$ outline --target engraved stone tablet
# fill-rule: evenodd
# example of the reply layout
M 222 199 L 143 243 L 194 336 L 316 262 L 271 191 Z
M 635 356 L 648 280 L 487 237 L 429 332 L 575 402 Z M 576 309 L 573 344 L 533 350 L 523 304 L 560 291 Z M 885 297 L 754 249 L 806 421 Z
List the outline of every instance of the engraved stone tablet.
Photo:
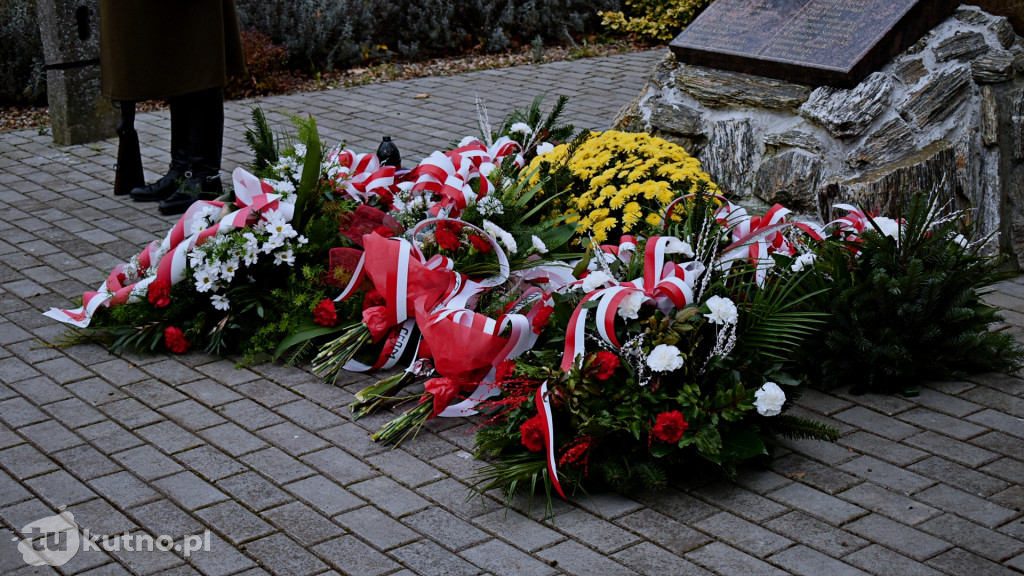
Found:
M 686 63 L 766 76 L 813 85 L 854 86 L 869 74 L 877 70 L 950 15 L 959 4 L 959 0 L 716 0 L 669 45 L 679 61 Z

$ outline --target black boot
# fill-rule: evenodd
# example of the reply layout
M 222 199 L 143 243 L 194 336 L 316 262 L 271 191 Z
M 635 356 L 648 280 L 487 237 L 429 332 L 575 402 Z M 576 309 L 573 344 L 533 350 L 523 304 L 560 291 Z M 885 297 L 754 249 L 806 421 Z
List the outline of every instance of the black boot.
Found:
M 220 177 L 220 169 L 223 139 L 224 114 L 222 89 L 214 88 L 174 98 L 170 102 L 187 112 L 187 121 L 184 126 L 187 155 L 187 168 L 180 186 L 176 187 L 173 194 L 160 204 L 159 211 L 164 215 L 182 214 L 194 202 L 201 199 L 213 199 L 220 195 L 223 189 Z
M 170 109 L 171 123 L 171 162 L 167 174 L 152 184 L 132 189 L 130 195 L 134 201 L 149 202 L 163 201 L 172 195 L 178 188 L 189 165 L 188 127 L 190 123 L 191 110 L 175 97 L 168 101 Z
M 161 214 L 168 215 L 182 214 L 195 202 L 201 200 L 212 200 L 223 194 L 223 187 L 219 174 L 207 177 L 197 176 L 190 177 L 186 176 L 181 185 L 171 196 L 159 204 L 158 209 Z M 188 176 L 193 172 L 186 172 Z

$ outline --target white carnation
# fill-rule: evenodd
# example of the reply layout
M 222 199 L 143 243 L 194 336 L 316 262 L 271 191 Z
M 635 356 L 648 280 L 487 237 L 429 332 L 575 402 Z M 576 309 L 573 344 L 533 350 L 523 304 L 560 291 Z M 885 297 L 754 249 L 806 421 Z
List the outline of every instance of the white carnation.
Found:
M 781 413 L 781 409 L 786 400 L 786 396 L 780 387 L 775 382 L 766 382 L 763 386 L 755 392 L 755 400 L 754 404 L 759 414 L 763 416 L 774 416 Z
M 618 315 L 626 320 L 639 318 L 639 311 L 646 298 L 645 294 L 641 291 L 637 290 L 629 293 L 620 303 L 618 311 Z
M 525 135 L 532 134 L 533 131 L 528 124 L 521 122 L 517 122 L 510 127 L 509 131 L 513 133 L 521 133 Z
M 486 178 L 496 169 L 496 165 L 491 162 L 482 162 L 479 167 L 479 171 L 482 176 Z
M 468 145 L 478 140 L 476 137 L 472 136 L 465 136 L 459 143 L 458 147 L 463 147 Z
M 734 303 L 730 300 L 716 295 L 709 298 L 706 303 L 709 310 L 707 317 L 709 322 L 717 324 L 735 324 L 738 320 L 738 312 Z
M 607 273 L 599 270 L 590 273 L 583 279 L 582 288 L 584 292 L 589 293 L 602 287 L 612 279 Z
M 806 267 L 812 265 L 816 259 L 816 255 L 812 253 L 807 253 L 799 256 L 793 263 L 791 267 L 793 272 L 798 272 L 802 271 Z
M 669 237 L 665 245 L 665 254 L 681 254 L 685 257 L 693 257 L 694 253 L 692 247 L 686 242 L 674 237 Z
M 873 220 L 883 235 L 884 235 L 899 239 L 900 224 L 898 221 L 885 217 L 878 217 Z
M 535 235 L 532 235 L 531 239 L 533 247 L 538 253 L 543 254 L 548 253 L 548 249 L 542 239 Z
M 537 145 L 536 148 L 536 152 L 537 156 L 548 153 L 553 151 L 555 147 L 554 145 L 550 143 L 545 142 Z
M 646 361 L 648 366 L 653 370 L 657 372 L 670 372 L 678 369 L 683 366 L 683 358 L 678 348 L 665 344 L 661 344 L 651 351 Z

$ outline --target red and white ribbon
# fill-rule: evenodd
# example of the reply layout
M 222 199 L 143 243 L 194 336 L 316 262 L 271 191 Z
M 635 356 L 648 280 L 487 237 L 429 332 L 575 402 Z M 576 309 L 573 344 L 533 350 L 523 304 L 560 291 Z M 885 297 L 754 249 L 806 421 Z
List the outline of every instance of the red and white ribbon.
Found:
M 545 380 L 538 389 L 536 395 L 535 402 L 544 425 L 543 429 L 545 444 L 546 461 L 551 482 L 557 492 L 563 499 L 567 499 L 561 486 L 558 478 L 552 413 L 548 397 L 547 382 Z

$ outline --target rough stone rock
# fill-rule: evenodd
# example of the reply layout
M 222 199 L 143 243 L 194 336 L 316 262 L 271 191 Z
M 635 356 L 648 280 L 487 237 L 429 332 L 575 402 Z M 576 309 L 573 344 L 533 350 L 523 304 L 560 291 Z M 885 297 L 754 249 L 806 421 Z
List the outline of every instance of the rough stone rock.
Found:
M 982 86 L 981 91 L 981 134 L 983 143 L 987 146 L 995 146 L 998 142 L 999 107 L 993 90 L 991 86 Z
M 923 62 L 919 57 L 914 59 L 909 59 L 896 63 L 894 67 L 894 74 L 897 79 L 907 85 L 914 85 L 927 74 L 927 70 Z
M 837 182 L 832 182 L 825 186 L 819 198 L 819 208 L 822 214 L 828 214 L 835 203 L 846 203 L 864 206 L 881 214 L 896 214 L 901 200 L 907 193 L 930 192 L 942 183 L 953 186 L 957 181 L 957 156 L 951 143 L 946 140 L 938 140 L 893 164 L 888 164 L 869 172 L 858 178 Z
M 749 195 L 749 185 L 752 178 L 751 169 L 764 152 L 760 140 L 755 137 L 753 126 L 749 119 L 738 120 L 729 119 L 716 122 L 710 126 L 707 144 L 700 157 L 704 169 L 718 185 L 723 192 L 741 197 Z
M 1012 152 L 1015 159 L 1024 159 L 1024 90 L 1019 90 L 1013 96 L 1011 102 L 1011 114 L 1010 116 L 1012 140 Z
M 1007 198 L 1008 210 L 1010 217 L 1008 238 L 1003 238 L 1003 251 L 1014 254 L 1018 269 L 1024 269 L 1024 252 L 1015 250 L 1013 248 L 1024 245 L 1024 165 L 1018 165 L 1013 170 L 1008 182 Z
M 972 77 L 977 84 L 992 84 L 1004 82 L 1010 79 L 1013 74 L 1015 56 L 1008 50 L 994 50 L 987 52 L 971 62 Z
M 1014 64 L 1015 71 L 1019 73 L 1024 73 L 1024 47 L 1020 44 L 1015 44 L 1010 50 L 1013 55 L 1015 59 Z
M 888 75 L 875 72 L 853 89 L 842 89 L 830 87 L 821 87 L 813 91 L 807 101 L 800 109 L 800 114 L 805 118 L 816 122 L 823 126 L 835 137 L 839 138 L 860 135 L 888 106 L 893 87 Z
M 651 107 L 651 126 L 658 130 L 685 136 L 702 136 L 706 133 L 703 117 L 699 111 L 682 103 L 668 104 L 662 101 L 658 101 Z
M 971 74 L 967 66 L 960 66 L 949 71 L 933 76 L 927 83 L 911 94 L 909 99 L 899 112 L 910 123 L 919 128 L 941 120 L 948 116 L 965 101 L 970 92 Z
M 1008 49 L 1012 47 L 1017 39 L 1012 25 L 1006 17 L 1001 18 L 996 18 L 988 27 L 996 36 L 1004 49 Z
M 847 155 L 845 161 L 848 166 L 857 169 L 867 166 L 877 166 L 888 163 L 907 155 L 915 146 L 915 142 L 913 132 L 910 126 L 900 118 L 896 116 L 883 124 L 876 130 L 869 134 L 862 145 Z
M 978 32 L 960 32 L 940 42 L 935 48 L 935 57 L 938 62 L 945 62 L 953 59 L 966 60 L 982 54 L 989 49 L 983 35 Z
M 769 204 L 779 203 L 797 212 L 813 212 L 816 208 L 816 193 L 821 178 L 823 161 L 819 157 L 800 150 L 790 150 L 764 160 L 757 172 L 754 182 L 754 195 L 759 199 Z
M 784 109 L 795 110 L 807 100 L 811 90 L 809 86 L 776 80 L 763 77 L 696 66 L 680 65 L 676 77 L 676 86 L 708 107 L 720 107 L 730 105 L 741 105 L 759 107 L 769 109 Z
M 766 135 L 764 141 L 766 146 L 777 148 L 799 148 L 810 152 L 819 153 L 823 150 L 822 145 L 819 139 L 809 132 L 796 129 L 792 129 L 781 133 L 775 133 Z

